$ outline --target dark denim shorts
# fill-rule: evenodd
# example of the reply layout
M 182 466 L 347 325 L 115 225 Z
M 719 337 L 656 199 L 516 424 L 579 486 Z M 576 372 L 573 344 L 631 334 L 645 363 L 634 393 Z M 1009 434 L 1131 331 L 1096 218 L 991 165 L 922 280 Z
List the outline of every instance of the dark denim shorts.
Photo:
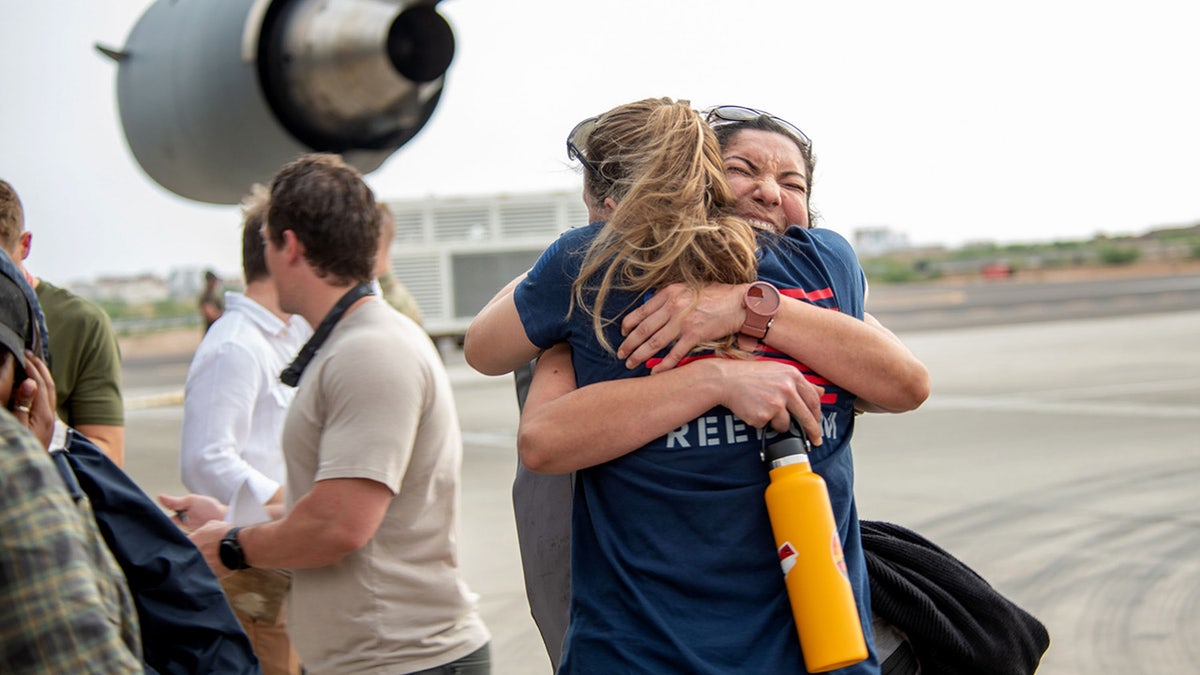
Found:
M 415 672 L 409 675 L 490 675 L 491 670 L 490 657 L 490 642 L 476 651 L 450 663 L 437 667 Z

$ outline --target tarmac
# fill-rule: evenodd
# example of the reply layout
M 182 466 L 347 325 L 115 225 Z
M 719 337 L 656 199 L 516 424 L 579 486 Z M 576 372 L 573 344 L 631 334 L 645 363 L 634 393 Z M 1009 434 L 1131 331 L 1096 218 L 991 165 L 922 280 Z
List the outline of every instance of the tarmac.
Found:
M 870 415 L 858 418 L 854 444 L 860 517 L 895 522 L 916 530 L 964 560 L 994 586 L 1045 623 L 1053 640 L 1038 673 L 1073 675 L 1200 672 L 1200 414 L 1200 307 L 1117 316 L 970 326 L 968 322 L 897 332 L 930 369 L 934 394 L 919 410 L 901 415 Z M 518 414 L 511 377 L 483 377 L 466 366 L 458 349 L 444 351 L 464 431 L 463 516 L 459 540 L 463 570 L 493 635 L 493 671 L 496 675 L 549 673 L 549 665 L 525 601 L 510 500 Z M 177 465 L 180 417 L 179 390 L 197 333 L 124 341 L 127 378 L 127 470 L 149 495 L 182 492 Z

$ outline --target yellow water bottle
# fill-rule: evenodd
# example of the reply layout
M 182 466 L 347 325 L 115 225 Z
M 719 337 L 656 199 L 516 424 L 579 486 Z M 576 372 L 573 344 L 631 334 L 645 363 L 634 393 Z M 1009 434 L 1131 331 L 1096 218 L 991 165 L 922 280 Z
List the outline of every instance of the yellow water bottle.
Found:
M 865 659 L 868 653 L 825 482 L 821 477 L 812 471 L 807 454 L 807 443 L 801 438 L 786 436 L 778 439 L 763 449 L 764 461 L 769 462 L 770 483 L 764 495 L 807 670 L 811 673 L 825 672 L 855 664 Z

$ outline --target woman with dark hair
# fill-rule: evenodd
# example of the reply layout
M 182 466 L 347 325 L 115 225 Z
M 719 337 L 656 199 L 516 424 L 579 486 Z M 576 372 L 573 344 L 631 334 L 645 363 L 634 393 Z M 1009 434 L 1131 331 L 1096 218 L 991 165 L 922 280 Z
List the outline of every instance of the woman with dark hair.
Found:
M 584 197 L 597 223 L 567 233 L 546 252 L 524 280 L 503 290 L 473 323 L 466 343 L 468 362 L 486 373 L 505 372 L 561 341 L 571 345 L 567 360 L 556 347 L 538 365 L 560 375 L 530 389 L 519 440 L 522 460 L 530 469 L 551 473 L 575 471 L 571 623 L 562 669 L 681 670 L 692 672 L 790 672 L 802 666 L 762 497 L 768 476 L 757 454 L 767 435 L 802 432 L 791 425 L 793 417 L 814 444 L 813 465 L 829 482 L 862 617 L 870 616 L 854 507 L 849 439 L 856 396 L 823 371 L 828 368 L 894 410 L 916 407 L 927 393 L 927 373 L 893 336 L 862 322 L 865 280 L 847 243 L 832 232 L 807 230 L 811 149 L 786 134 L 765 152 L 710 153 L 709 126 L 691 130 L 692 146 L 682 141 L 688 128 L 664 127 L 624 106 L 577 125 L 568 142 L 569 153 L 586 168 Z M 714 329 L 696 340 L 689 367 L 617 383 L 605 381 L 648 373 L 637 361 L 628 368 L 616 357 L 634 358 L 638 345 L 622 345 L 622 320 L 638 312 L 654 318 L 663 308 L 654 298 L 690 297 L 689 306 L 704 308 L 716 288 L 739 294 L 734 326 L 721 313 Z M 777 346 L 802 322 L 821 327 L 822 338 L 806 335 L 795 351 Z M 748 316 L 747 307 L 783 289 L 772 316 Z M 728 217 L 733 212 L 749 217 L 753 263 L 746 265 L 745 221 Z M 875 656 L 847 672 L 878 672 Z M 857 350 L 857 363 L 837 364 L 851 346 Z M 671 316 L 645 333 L 651 337 L 673 322 Z M 803 211 L 802 227 L 790 227 L 797 208 Z M 828 354 L 818 349 L 825 340 L 839 348 Z M 702 358 L 721 353 L 744 358 Z

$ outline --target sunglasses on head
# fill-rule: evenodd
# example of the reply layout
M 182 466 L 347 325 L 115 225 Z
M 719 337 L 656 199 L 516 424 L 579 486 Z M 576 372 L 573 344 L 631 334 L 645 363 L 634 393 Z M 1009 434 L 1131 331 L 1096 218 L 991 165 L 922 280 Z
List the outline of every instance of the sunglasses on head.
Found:
M 714 107 L 706 111 L 705 116 L 706 122 L 714 129 L 728 124 L 753 121 L 759 118 L 764 117 L 781 126 L 807 149 L 811 149 L 812 142 L 807 135 L 797 127 L 791 123 L 767 112 L 741 106 L 726 105 Z
M 579 161 L 591 175 L 609 187 L 612 187 L 612 181 L 606 177 L 591 163 L 587 160 L 580 148 L 586 145 L 587 140 L 596 127 L 599 117 L 591 117 L 578 123 L 569 133 L 566 144 L 568 159 Z

